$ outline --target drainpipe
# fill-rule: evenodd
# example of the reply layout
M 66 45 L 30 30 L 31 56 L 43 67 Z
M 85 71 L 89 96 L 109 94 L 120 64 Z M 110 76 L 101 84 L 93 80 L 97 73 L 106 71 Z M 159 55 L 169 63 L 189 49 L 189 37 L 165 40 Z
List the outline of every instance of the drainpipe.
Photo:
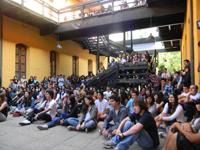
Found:
M 194 78 L 194 39 L 193 24 L 193 0 L 190 0 L 190 70 L 191 80 L 191 84 L 194 84 L 195 83 Z

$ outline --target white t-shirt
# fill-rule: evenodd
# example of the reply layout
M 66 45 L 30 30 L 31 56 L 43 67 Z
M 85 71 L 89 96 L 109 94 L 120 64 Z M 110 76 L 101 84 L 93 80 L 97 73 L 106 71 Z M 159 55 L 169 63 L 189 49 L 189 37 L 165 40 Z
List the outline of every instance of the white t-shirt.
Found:
M 166 117 L 162 117 L 163 120 L 166 121 L 168 120 L 171 121 L 175 119 L 180 122 L 184 122 L 185 121 L 184 118 L 184 114 L 182 106 L 179 104 L 178 105 L 176 108 L 175 112 L 172 114 L 171 115 L 169 114 L 168 113 L 169 108 L 168 103 L 166 103 L 163 110 L 163 113 L 166 113 L 168 115 Z
M 104 98 L 101 102 L 98 98 L 95 102 L 95 104 L 97 108 L 98 112 L 104 112 L 105 110 L 105 109 L 109 108 L 109 104 L 107 100 L 105 99 Z
M 188 97 L 189 93 L 190 92 L 186 93 L 184 92 L 180 94 L 182 95 L 180 96 Z
M 196 93 L 196 95 L 190 95 L 190 99 L 194 101 L 198 99 L 200 99 L 200 93 Z
M 56 116 L 57 112 L 57 105 L 55 100 L 51 100 L 51 101 L 46 103 L 46 105 L 45 109 L 49 109 L 50 107 L 50 111 L 47 112 L 47 114 L 48 114 L 52 117 L 50 118 L 54 118 Z

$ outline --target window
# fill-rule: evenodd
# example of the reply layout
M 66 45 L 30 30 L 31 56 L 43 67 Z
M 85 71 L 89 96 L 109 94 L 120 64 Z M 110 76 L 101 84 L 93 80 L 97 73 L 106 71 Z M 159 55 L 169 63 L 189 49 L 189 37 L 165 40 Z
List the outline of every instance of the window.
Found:
M 93 73 L 93 64 L 92 60 L 89 59 L 88 62 L 88 75 L 91 73 Z
M 51 76 L 56 75 L 56 56 L 57 56 L 55 51 L 50 51 L 50 74 Z
M 77 75 L 79 75 L 78 71 L 79 71 L 78 65 L 79 67 L 79 61 L 77 56 L 73 56 L 72 59 L 72 71 L 73 75 L 79 76 Z
M 16 47 L 16 52 L 15 67 L 15 74 L 19 80 L 20 79 L 21 79 L 22 76 L 25 76 L 26 78 L 26 49 L 27 49 L 25 45 L 21 44 L 17 44 Z

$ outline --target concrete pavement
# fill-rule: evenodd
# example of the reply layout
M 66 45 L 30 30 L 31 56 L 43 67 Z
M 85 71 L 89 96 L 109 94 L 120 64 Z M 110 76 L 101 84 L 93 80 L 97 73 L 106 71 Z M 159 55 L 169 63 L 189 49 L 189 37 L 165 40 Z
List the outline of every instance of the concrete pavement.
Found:
M 104 150 L 103 145 L 105 141 L 98 133 L 98 131 L 96 130 L 92 132 L 86 133 L 81 133 L 72 131 L 68 131 L 66 127 L 58 126 L 55 127 L 48 130 L 41 131 L 37 129 L 37 126 L 42 123 L 41 122 L 37 122 L 33 124 L 26 126 L 21 126 L 17 124 L 22 120 L 23 120 L 23 117 L 19 117 L 15 118 L 9 115 L 6 122 L 0 122 L 0 150 Z M 138 147 L 137 143 L 135 143 L 131 146 L 130 150 L 142 150 Z M 163 140 L 161 140 L 161 145 L 163 145 Z M 157 149 L 161 149 L 162 146 L 161 146 Z

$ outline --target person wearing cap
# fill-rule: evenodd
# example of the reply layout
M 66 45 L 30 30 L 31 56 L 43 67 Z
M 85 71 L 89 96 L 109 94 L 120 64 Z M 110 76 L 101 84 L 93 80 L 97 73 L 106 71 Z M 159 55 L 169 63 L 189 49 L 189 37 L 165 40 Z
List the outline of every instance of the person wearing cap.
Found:
M 199 150 L 200 148 L 200 99 L 197 99 L 195 102 L 196 110 L 197 108 L 196 114 L 193 119 L 190 123 L 179 123 L 177 122 L 172 125 L 168 133 L 168 135 L 165 142 L 164 149 L 167 150 L 175 150 L 173 149 L 182 150 Z
M 115 150 L 127 150 L 131 144 L 137 141 L 140 147 L 147 149 L 155 149 L 159 144 L 159 140 L 156 123 L 153 117 L 149 111 L 148 113 L 148 109 L 147 105 L 143 99 L 141 99 L 137 101 L 134 101 L 134 112 L 132 116 L 127 117 L 122 121 L 117 129 L 116 135 L 109 141 L 105 143 L 105 147 L 103 148 L 114 148 L 115 146 Z

